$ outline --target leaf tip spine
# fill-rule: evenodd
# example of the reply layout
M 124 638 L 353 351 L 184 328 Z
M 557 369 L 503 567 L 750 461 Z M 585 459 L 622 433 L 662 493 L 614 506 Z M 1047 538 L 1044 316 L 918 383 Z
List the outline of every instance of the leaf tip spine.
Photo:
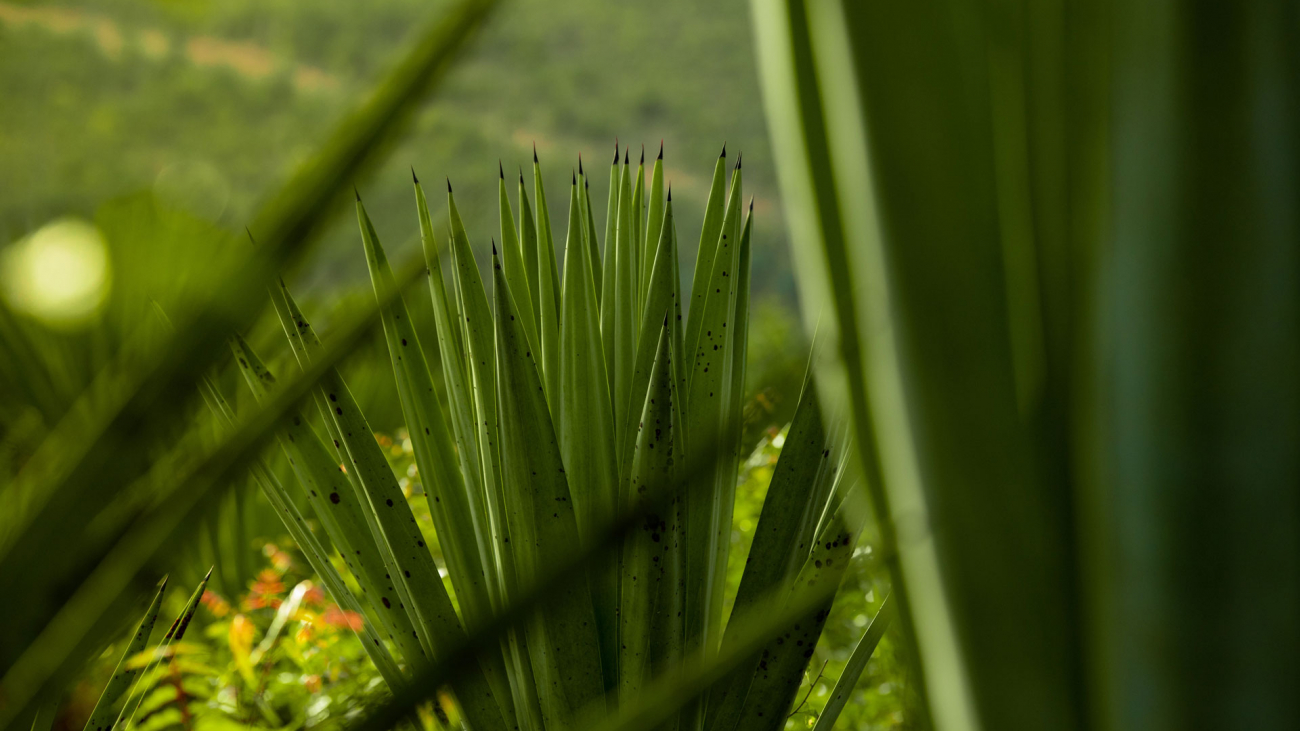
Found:
M 721 151 L 720 158 L 721 158 L 725 159 L 726 155 L 726 144 L 724 140 L 724 144 Z
M 663 157 L 664 147 L 664 142 L 662 138 L 657 159 L 662 161 Z
M 412 176 L 414 184 L 418 185 L 419 181 L 413 166 L 412 164 L 411 167 Z

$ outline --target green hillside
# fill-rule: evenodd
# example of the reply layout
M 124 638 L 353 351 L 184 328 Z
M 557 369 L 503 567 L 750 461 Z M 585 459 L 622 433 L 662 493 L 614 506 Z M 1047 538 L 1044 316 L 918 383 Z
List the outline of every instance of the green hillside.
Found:
M 89 215 L 107 198 L 146 189 L 238 230 L 262 193 L 308 152 L 344 107 L 394 57 L 412 30 L 437 7 L 412 0 L 379 0 L 360 6 L 345 1 L 112 2 L 0 3 L 0 93 L 8 102 L 0 108 L 0 241 L 9 241 L 68 211 Z M 756 196 L 755 292 L 793 302 L 793 289 L 754 69 L 747 7 L 738 0 L 701 4 L 672 0 L 652 4 L 520 1 L 506 5 L 415 124 L 414 132 L 380 172 L 358 183 L 380 231 L 398 256 L 415 252 L 408 165 L 427 179 L 453 178 L 473 240 L 483 245 L 497 230 L 495 192 L 498 157 L 509 172 L 529 160 L 534 142 L 556 187 L 568 178 L 580 152 L 592 169 L 596 199 L 604 200 L 604 175 L 617 137 L 652 156 L 663 139 L 669 180 L 683 193 L 677 215 L 688 262 L 692 259 L 711 164 L 725 140 L 729 156 L 745 153 L 746 185 Z M 361 283 L 365 267 L 350 220 L 337 226 L 309 262 L 308 285 Z M 553 220 L 563 220 L 563 196 L 552 196 Z

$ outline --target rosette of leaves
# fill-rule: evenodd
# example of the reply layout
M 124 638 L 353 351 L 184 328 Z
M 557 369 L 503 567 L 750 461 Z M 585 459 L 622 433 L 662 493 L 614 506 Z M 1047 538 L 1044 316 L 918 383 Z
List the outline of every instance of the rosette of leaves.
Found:
M 412 321 L 374 226 L 357 196 L 361 235 L 407 430 L 452 589 L 449 594 L 401 487 L 341 374 L 327 367 L 307 410 L 288 419 L 278 437 L 322 531 L 310 552 L 337 548 L 363 592 L 357 602 L 382 642 L 370 640 L 395 689 L 426 671 L 525 597 L 533 597 L 531 610 L 449 678 L 466 722 L 475 729 L 564 729 L 628 706 L 694 659 L 734 655 L 724 672 L 656 709 L 659 724 L 680 729 L 781 728 L 863 524 L 862 510 L 852 510 L 840 421 L 826 418 L 808 380 L 767 497 L 731 614 L 724 618 L 724 589 L 737 477 L 748 321 L 753 207 L 743 199 L 741 161 L 728 168 L 725 149 L 715 163 L 690 290 L 683 290 L 671 188 L 664 180 L 662 148 L 650 171 L 616 151 L 610 171 L 603 240 L 582 163 L 570 176 L 564 240 L 557 245 L 536 152 L 529 181 L 521 170 L 513 202 L 503 168 L 499 170 L 500 232 L 490 242 L 490 267 L 485 277 L 447 182 L 446 230 L 439 232 L 418 178 L 413 183 L 435 326 L 423 331 Z M 789 621 L 783 634 L 745 645 L 731 630 L 762 607 L 794 605 L 801 591 L 822 591 L 827 599 Z M 324 346 L 283 283 L 271 295 L 296 360 L 308 370 Z M 245 340 L 233 338 L 235 361 L 259 400 L 270 395 L 276 380 Z M 564 579 L 540 588 L 542 579 L 586 550 L 593 556 Z M 268 485 L 289 524 L 302 522 L 284 485 Z M 607 550 L 598 550 L 612 526 L 629 514 L 637 519 Z M 441 363 L 431 367 L 421 341 L 435 340 Z

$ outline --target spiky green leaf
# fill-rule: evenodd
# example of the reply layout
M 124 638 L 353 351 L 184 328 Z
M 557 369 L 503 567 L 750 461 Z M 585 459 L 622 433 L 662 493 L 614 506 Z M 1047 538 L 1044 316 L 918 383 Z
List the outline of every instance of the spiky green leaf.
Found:
M 128 666 L 127 661 L 144 650 L 152 633 L 161 605 L 161 600 L 167 585 L 167 579 L 164 578 L 137 626 L 122 655 L 107 685 L 101 694 L 84 727 L 85 731 L 111 731 L 113 723 L 118 715 L 115 709 L 117 703 L 128 691 L 144 668 Z
M 665 317 L 660 324 L 651 376 L 638 423 L 635 451 L 631 461 L 627 503 L 632 507 L 661 506 L 650 510 L 625 540 L 621 554 L 619 688 L 620 697 L 634 697 L 658 670 L 663 672 L 680 651 L 680 632 L 674 631 L 681 622 L 676 581 L 677 541 L 673 531 L 677 501 L 659 503 L 663 496 L 671 494 L 680 477 L 680 435 L 676 429 L 680 420 L 673 364 L 671 318 Z
M 315 431 L 302 415 L 296 414 L 285 422 L 278 438 L 292 469 L 303 489 L 305 498 L 371 604 L 370 617 L 379 619 L 379 625 L 413 668 L 427 661 L 426 650 L 420 642 L 412 619 L 391 576 L 398 571 L 395 561 L 374 535 L 374 528 L 358 492 L 344 474 L 341 464 L 334 459 Z M 275 378 L 251 347 L 237 335 L 230 341 L 236 364 L 257 401 L 264 400 L 275 383 Z
M 894 600 L 887 596 L 861 638 L 855 646 L 819 716 L 813 731 L 832 731 L 840 713 L 846 704 L 867 664 L 892 621 L 896 612 Z
M 637 271 L 640 255 L 634 222 L 635 200 L 631 184 L 631 174 L 625 151 L 624 165 L 619 180 L 619 195 L 614 243 L 615 277 L 612 294 L 613 316 L 612 329 L 612 348 L 607 347 L 612 359 L 608 361 L 611 378 L 616 444 L 624 444 L 628 411 L 633 409 L 631 401 L 631 387 L 639 325 L 638 280 Z M 626 464 L 619 462 L 620 477 L 626 474 Z
M 589 266 L 588 247 L 579 201 L 579 186 L 575 183 L 571 189 L 564 283 L 561 372 L 558 412 L 558 437 L 569 488 L 573 500 L 579 534 L 585 542 L 598 535 L 615 516 L 617 501 L 617 473 L 613 435 L 613 415 L 600 335 L 594 283 Z M 617 563 L 612 559 L 593 568 L 592 580 L 597 626 L 600 633 L 603 668 L 608 689 L 615 685 L 617 662 Z
M 601 301 L 601 328 L 605 354 L 605 361 L 610 372 L 611 393 L 614 382 L 613 376 L 615 332 L 615 290 L 618 279 L 616 245 L 618 222 L 618 210 L 622 175 L 619 163 L 619 151 L 616 143 L 610 174 L 603 246 Z
M 649 282 L 630 387 L 631 399 L 635 402 L 643 401 L 649 384 L 657 352 L 660 324 L 667 318 L 674 354 L 682 353 L 682 321 L 678 253 L 672 203 L 670 199 L 667 204 L 661 232 L 651 264 L 652 273 Z M 619 444 L 620 459 L 625 463 L 630 457 L 635 444 L 636 426 L 641 414 L 635 409 L 629 409 L 622 433 L 624 441 Z M 673 377 L 679 389 L 683 387 L 682 368 L 678 358 L 673 358 Z
M 644 229 L 643 256 L 640 269 L 641 277 L 640 285 L 641 301 L 645 303 L 650 283 L 650 279 L 663 225 L 665 211 L 664 205 L 663 144 L 653 165 L 650 185 L 647 194 L 647 219 Z
M 745 354 L 735 352 L 736 328 L 747 328 L 747 323 L 734 320 L 740 285 L 747 280 L 737 274 L 750 227 L 740 243 L 728 234 L 740 216 L 741 174 L 738 167 L 733 175 L 731 191 L 711 275 L 704 296 L 692 296 L 703 309 L 696 313 L 700 327 L 696 346 L 687 343 L 689 384 L 684 416 L 686 433 L 690 435 L 688 455 L 708 468 L 710 489 L 693 491 L 688 499 L 686 565 L 687 578 L 686 617 L 687 642 L 716 647 L 721 619 L 721 601 L 718 590 L 725 569 L 735 485 L 736 447 L 731 438 L 733 427 L 739 417 L 740 395 L 734 392 L 734 370 Z
M 572 554 L 580 543 L 578 529 L 559 446 L 544 397 L 534 353 L 528 341 L 498 257 L 493 257 L 493 269 L 502 465 L 513 551 L 521 577 L 542 576 L 548 567 Z M 547 728 L 567 728 L 575 710 L 601 698 L 604 691 L 599 639 L 587 576 L 579 574 L 556 586 L 527 624 L 528 649 Z
M 512 291 L 518 292 L 518 305 L 520 313 L 523 317 L 522 324 L 532 346 L 540 350 L 539 321 L 537 317 L 536 293 L 530 289 L 528 271 L 521 249 L 517 229 L 508 196 L 505 178 L 502 170 L 499 180 L 498 191 L 500 222 L 501 255 L 506 276 L 512 287 Z
M 822 418 L 820 402 L 811 378 L 811 365 L 796 411 L 769 486 L 736 596 L 724 642 L 733 641 L 735 620 L 756 608 L 758 603 L 789 583 L 810 553 L 816 528 L 837 473 L 838 463 L 833 457 Z M 708 728 L 734 728 L 739 721 L 743 704 L 760 657 L 750 656 L 710 693 L 706 724 Z
M 546 203 L 539 162 L 534 152 L 534 178 L 539 207 L 535 218 L 529 204 L 522 171 L 519 181 L 521 240 L 525 245 L 525 265 L 529 267 L 530 284 L 533 288 L 542 354 L 543 373 L 548 399 L 554 409 L 558 386 L 560 351 L 559 333 L 560 325 L 560 285 L 548 211 L 544 210 Z M 532 258 L 528 258 L 528 242 L 530 237 L 534 240 Z M 545 236 L 539 236 L 539 231 L 545 229 Z
M 725 210 L 726 196 L 726 159 L 725 144 L 721 154 L 717 159 L 710 185 L 692 279 L 691 296 L 684 342 L 693 348 L 698 336 L 705 298 L 713 267 L 713 260 L 718 247 Z

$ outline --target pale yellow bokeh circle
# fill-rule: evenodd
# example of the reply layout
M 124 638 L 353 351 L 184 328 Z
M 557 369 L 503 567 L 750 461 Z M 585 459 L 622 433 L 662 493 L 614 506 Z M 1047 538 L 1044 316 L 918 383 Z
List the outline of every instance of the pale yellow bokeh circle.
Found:
M 111 276 L 107 245 L 98 228 L 83 220 L 69 217 L 52 221 L 26 237 L 0 250 L 0 292 L 13 310 L 24 313 L 53 327 L 68 328 L 85 324 L 94 318 L 107 297 Z

